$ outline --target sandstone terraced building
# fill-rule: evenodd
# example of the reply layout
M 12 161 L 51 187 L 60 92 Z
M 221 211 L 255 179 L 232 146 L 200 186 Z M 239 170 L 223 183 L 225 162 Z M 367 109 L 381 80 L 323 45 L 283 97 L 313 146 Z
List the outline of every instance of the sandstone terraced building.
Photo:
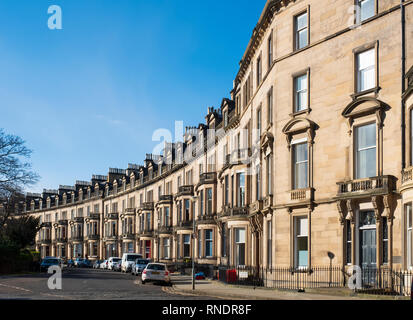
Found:
M 412 216 L 413 190 L 413 33 L 413 1 L 386 0 L 268 0 L 241 61 L 229 99 L 223 99 L 220 108 L 209 108 L 203 125 L 187 128 L 182 142 L 166 144 L 162 155 L 147 155 L 143 166 L 129 165 L 128 169 L 110 169 L 107 176 L 94 176 L 90 182 L 78 182 L 73 186 L 62 186 L 57 190 L 45 190 L 42 195 L 30 194 L 20 209 L 23 213 L 41 217 L 42 227 L 36 240 L 36 247 L 43 256 L 106 258 L 128 252 L 138 252 L 149 258 L 177 265 L 192 257 L 193 244 L 196 263 L 211 265 L 284 266 L 301 268 L 330 264 L 329 252 L 335 265 L 355 265 L 409 269 L 413 266 Z M 195 219 L 195 240 L 191 241 Z

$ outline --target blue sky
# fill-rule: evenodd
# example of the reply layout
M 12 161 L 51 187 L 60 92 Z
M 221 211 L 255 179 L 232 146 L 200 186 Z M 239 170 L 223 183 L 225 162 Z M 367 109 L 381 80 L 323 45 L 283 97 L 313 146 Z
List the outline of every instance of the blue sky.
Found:
M 142 163 L 146 153 L 150 153 L 158 142 L 152 142 L 152 133 L 160 127 L 173 131 L 175 120 L 183 120 L 185 125 L 196 125 L 203 122 L 208 106 L 219 107 L 222 97 L 228 97 L 241 59 L 266 0 L 223 0 L 199 1 L 177 0 L 68 0 L 64 1 L 26 0 L 1 0 L 0 5 L 0 126 L 8 133 L 21 136 L 34 152 L 31 161 L 35 170 L 42 178 L 31 190 L 39 192 L 44 188 L 57 188 L 59 184 L 72 185 L 75 180 L 90 180 L 92 174 L 107 174 L 108 167 L 125 168 L 128 163 Z M 49 30 L 47 9 L 51 5 L 60 5 L 63 12 L 63 30 Z

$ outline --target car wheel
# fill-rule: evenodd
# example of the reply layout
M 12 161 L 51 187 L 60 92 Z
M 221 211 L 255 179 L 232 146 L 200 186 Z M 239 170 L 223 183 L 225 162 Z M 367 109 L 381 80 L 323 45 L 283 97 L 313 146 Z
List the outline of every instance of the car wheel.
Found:
M 146 282 L 147 281 L 141 280 L 141 284 L 144 285 Z

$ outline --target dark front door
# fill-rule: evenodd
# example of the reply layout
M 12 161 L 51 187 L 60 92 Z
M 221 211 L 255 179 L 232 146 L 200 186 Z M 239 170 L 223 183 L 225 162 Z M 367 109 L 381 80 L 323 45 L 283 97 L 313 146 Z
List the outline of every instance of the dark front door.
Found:
M 362 270 L 362 280 L 364 286 L 373 286 L 376 282 L 377 271 L 376 267 L 377 265 L 376 248 L 376 223 L 375 216 L 373 211 L 360 212 L 360 263 Z
M 376 268 L 376 230 L 374 229 L 363 229 L 365 230 L 361 230 L 361 261 L 362 269 L 367 269 Z

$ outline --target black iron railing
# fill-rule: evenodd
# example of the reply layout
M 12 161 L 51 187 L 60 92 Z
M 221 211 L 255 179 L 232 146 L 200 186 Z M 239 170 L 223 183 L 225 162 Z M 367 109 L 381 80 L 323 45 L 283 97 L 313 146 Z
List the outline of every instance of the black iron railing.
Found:
M 340 266 L 314 266 L 310 269 L 306 268 L 276 267 L 273 268 L 241 266 L 220 266 L 218 269 L 218 279 L 223 282 L 236 285 L 245 285 L 257 287 L 263 287 L 301 291 L 306 289 L 325 288 L 348 288 L 360 293 L 365 293 L 383 295 L 391 295 L 410 296 L 412 288 L 413 271 L 397 271 L 386 269 L 381 269 L 367 268 L 359 269 L 359 281 L 358 285 L 355 277 Z M 349 286 L 349 282 L 354 282 L 354 287 Z

